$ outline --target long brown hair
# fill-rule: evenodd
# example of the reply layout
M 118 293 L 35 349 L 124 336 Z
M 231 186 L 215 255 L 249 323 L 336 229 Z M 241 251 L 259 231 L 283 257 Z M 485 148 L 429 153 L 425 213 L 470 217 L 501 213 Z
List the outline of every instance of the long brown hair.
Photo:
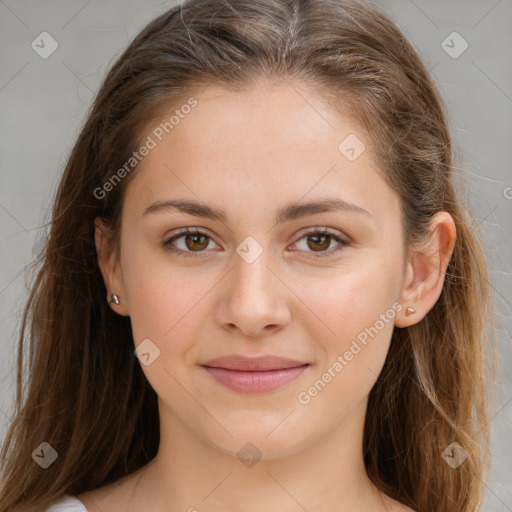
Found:
M 441 209 L 450 213 L 456 224 L 457 240 L 440 299 L 422 321 L 411 327 L 394 330 L 386 363 L 369 397 L 364 434 L 364 459 L 369 477 L 386 494 L 420 512 L 473 512 L 480 508 L 489 461 L 488 386 L 494 363 L 491 359 L 493 309 L 483 241 L 464 195 L 447 124 L 446 108 L 423 62 L 397 27 L 376 8 L 355 0 L 189 0 L 154 19 L 140 32 L 107 74 L 71 153 L 58 188 L 46 243 L 35 265 L 34 281 L 20 327 L 15 414 L 3 445 L 0 508 L 11 512 L 41 510 L 63 493 L 78 494 L 108 484 L 142 467 L 156 455 L 160 441 L 157 396 L 147 381 L 135 356 L 130 320 L 113 313 L 106 300 L 106 290 L 98 267 L 94 238 L 94 218 L 102 216 L 118 236 L 124 190 L 136 168 L 105 194 L 95 194 L 136 151 L 145 132 L 172 106 L 178 105 L 212 83 L 240 89 L 250 87 L 258 77 L 303 84 L 324 97 L 337 112 L 351 112 L 371 136 L 384 176 L 402 200 L 403 233 L 408 247 L 425 239 L 430 218 Z M 59 454 L 56 461 L 43 470 L 31 455 L 45 441 Z M 456 441 L 469 456 L 456 470 L 443 459 L 443 450 Z

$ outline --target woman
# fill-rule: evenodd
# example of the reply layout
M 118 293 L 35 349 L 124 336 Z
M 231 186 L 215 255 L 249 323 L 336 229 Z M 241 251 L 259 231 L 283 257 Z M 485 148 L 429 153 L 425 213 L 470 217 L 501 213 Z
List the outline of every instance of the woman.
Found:
M 293 1 L 190 0 L 153 20 L 135 39 L 107 75 L 69 159 L 57 193 L 49 238 L 24 316 L 20 342 L 31 340 L 30 379 L 25 395 L 18 389 L 16 416 L 4 444 L 1 510 L 96 511 L 274 511 L 477 511 L 482 498 L 488 455 L 488 414 L 485 402 L 487 329 L 492 312 L 486 265 L 469 208 L 455 191 L 454 162 L 443 102 L 422 61 L 395 25 L 374 8 L 354 0 Z

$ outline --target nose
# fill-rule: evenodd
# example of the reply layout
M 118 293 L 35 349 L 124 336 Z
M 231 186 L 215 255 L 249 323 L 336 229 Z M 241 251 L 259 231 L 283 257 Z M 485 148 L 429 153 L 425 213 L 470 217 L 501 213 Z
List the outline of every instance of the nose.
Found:
M 249 263 L 236 253 L 234 255 L 234 267 L 228 275 L 227 280 L 222 290 L 222 300 L 217 312 L 217 320 L 222 327 L 230 331 L 240 330 L 244 335 L 251 337 L 259 337 L 268 332 L 272 332 L 282 329 L 290 320 L 291 316 L 287 301 L 288 289 L 279 278 L 276 271 L 270 267 L 272 263 L 268 255 L 270 251 L 265 250 L 256 260 Z

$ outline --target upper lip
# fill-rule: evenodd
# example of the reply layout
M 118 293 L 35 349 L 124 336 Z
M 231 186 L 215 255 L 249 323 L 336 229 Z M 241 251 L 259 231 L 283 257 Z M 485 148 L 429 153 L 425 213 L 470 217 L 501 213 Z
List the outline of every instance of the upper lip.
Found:
M 214 367 L 240 371 L 267 371 L 272 370 L 285 369 L 307 365 L 308 363 L 272 355 L 259 356 L 255 357 L 250 357 L 239 355 L 231 355 L 213 359 L 201 364 L 203 366 Z

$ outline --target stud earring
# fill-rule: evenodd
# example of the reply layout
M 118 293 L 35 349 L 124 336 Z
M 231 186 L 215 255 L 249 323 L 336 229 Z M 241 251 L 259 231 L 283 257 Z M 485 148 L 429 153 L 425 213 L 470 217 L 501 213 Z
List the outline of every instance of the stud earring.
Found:
M 116 294 L 112 293 L 110 303 L 112 304 L 119 305 L 120 303 L 118 296 Z M 110 277 L 111 289 L 112 287 L 112 274 Z
M 409 316 L 415 313 L 416 311 L 414 307 L 410 306 L 408 306 L 405 311 L 405 315 L 408 316 Z

